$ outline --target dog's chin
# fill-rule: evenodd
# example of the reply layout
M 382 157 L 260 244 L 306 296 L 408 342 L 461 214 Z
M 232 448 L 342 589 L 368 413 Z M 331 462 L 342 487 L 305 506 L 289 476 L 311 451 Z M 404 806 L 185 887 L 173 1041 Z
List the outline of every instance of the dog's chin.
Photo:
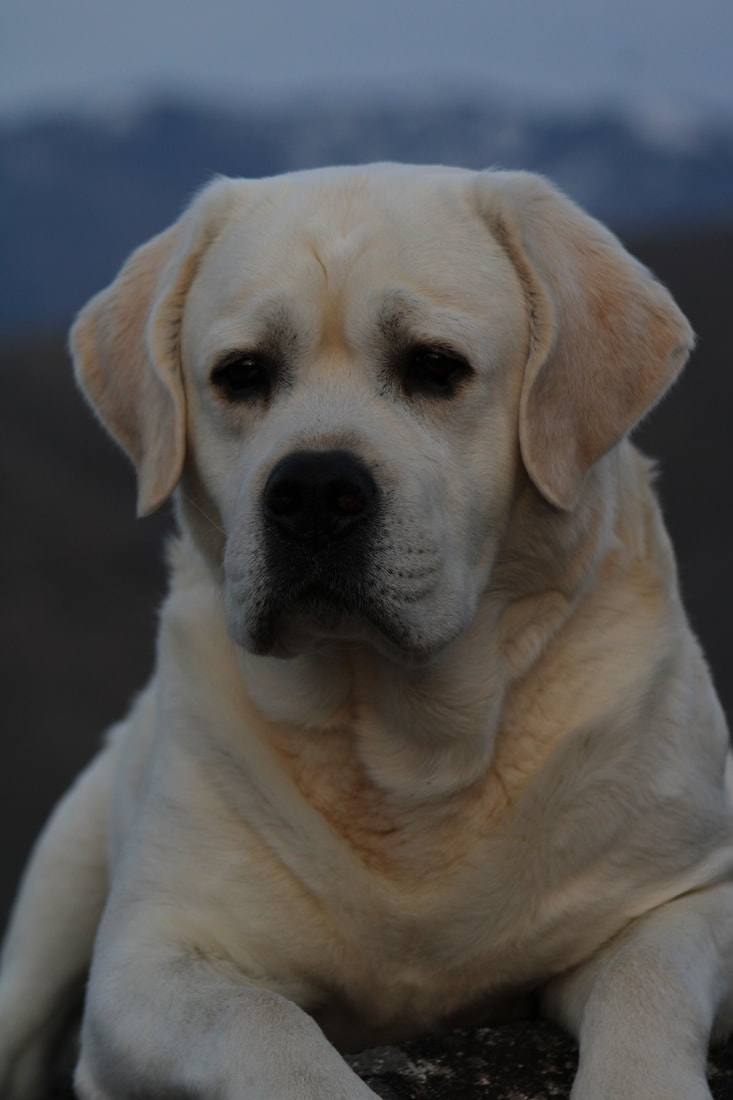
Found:
M 229 629 L 235 642 L 253 654 L 287 659 L 310 654 L 323 654 L 348 648 L 367 649 L 397 663 L 418 665 L 429 661 L 453 639 L 453 635 L 448 637 L 428 636 L 426 631 L 404 621 L 397 610 L 348 598 L 314 587 L 296 598 L 276 603 L 272 601 L 255 609 L 242 605 L 237 614 L 229 616 Z

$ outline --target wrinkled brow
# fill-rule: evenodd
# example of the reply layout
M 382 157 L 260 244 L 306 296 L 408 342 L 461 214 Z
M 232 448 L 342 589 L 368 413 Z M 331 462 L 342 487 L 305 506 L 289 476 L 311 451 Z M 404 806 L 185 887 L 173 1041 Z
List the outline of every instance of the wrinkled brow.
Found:
M 377 330 L 383 342 L 384 350 L 388 352 L 397 352 L 403 349 L 406 343 L 410 341 L 411 335 L 416 319 L 420 313 L 419 304 L 407 294 L 400 291 L 387 294 L 381 301 L 377 316 Z
M 253 328 L 254 334 L 254 344 L 257 350 L 275 359 L 290 359 L 295 355 L 302 338 L 299 325 L 289 304 L 284 302 L 273 302 L 263 307 L 257 314 Z

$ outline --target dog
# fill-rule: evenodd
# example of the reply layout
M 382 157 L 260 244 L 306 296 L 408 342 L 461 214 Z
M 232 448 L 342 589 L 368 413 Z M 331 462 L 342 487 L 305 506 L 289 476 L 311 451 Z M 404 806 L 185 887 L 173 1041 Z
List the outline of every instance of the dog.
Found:
M 178 518 L 153 678 L 53 814 L 25 873 L 4 947 L 0 984 L 0 1091 L 5 1100 L 38 1098 L 61 1027 L 88 977 L 75 1086 L 82 1100 L 368 1100 L 375 1095 L 338 1053 L 537 1009 L 580 1039 L 574 1100 L 711 1100 L 704 1072 L 708 1042 L 733 1028 L 733 773 L 726 722 L 679 596 L 675 562 L 654 492 L 652 467 L 627 434 L 678 375 L 694 343 L 690 327 L 666 290 L 605 229 L 544 180 L 530 174 L 378 165 L 302 172 L 264 180 L 213 180 L 175 224 L 134 253 L 113 284 L 82 309 L 70 336 L 77 378 L 99 417 L 136 465 L 141 515 L 174 498 Z

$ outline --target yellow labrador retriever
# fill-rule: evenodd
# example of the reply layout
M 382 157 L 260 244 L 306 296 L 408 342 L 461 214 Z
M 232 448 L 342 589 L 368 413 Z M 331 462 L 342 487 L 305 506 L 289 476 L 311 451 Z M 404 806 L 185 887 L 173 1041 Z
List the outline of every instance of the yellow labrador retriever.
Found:
M 733 778 L 725 719 L 681 603 L 672 553 L 655 498 L 651 468 L 626 435 L 679 372 L 693 343 L 690 328 L 668 294 L 605 230 L 541 179 L 523 174 L 376 166 L 309 172 L 260 181 L 217 179 L 175 225 L 134 253 L 115 282 L 82 310 L 71 335 L 78 378 L 100 417 L 137 465 L 141 514 L 175 496 L 179 521 L 153 679 L 54 814 L 32 857 L 6 941 L 0 986 L 0 1092 L 5 1100 L 40 1097 L 46 1063 L 67 1009 L 90 968 L 76 1087 L 83 1100 L 367 1100 L 374 1095 L 337 1053 L 469 1021 L 495 1020 L 532 1000 L 581 1040 L 574 1100 L 706 1100 L 706 1044 L 733 1026 Z

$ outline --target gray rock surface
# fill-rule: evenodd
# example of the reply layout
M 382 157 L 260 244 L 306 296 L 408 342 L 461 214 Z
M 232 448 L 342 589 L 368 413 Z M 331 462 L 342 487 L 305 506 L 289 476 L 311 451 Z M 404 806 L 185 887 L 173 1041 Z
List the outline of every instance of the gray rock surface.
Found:
M 415 1040 L 399 1048 L 381 1048 L 363 1053 L 349 1059 L 352 1065 L 383 1100 L 555 1100 L 568 1100 L 577 1065 L 577 1046 L 560 1029 L 541 1021 L 525 1021 Z M 709 1081 L 714 1100 L 733 1100 L 733 1041 L 713 1051 L 709 1065 Z
M 501 1026 L 462 1031 L 412 1041 L 399 1048 L 388 1047 L 366 1052 L 349 1059 L 352 1066 L 383 1100 L 457 1100 L 464 1097 L 476 1100 L 527 1100 L 568 1097 L 577 1064 L 577 1049 L 570 1039 L 551 1025 L 538 1022 L 522 1022 Z

